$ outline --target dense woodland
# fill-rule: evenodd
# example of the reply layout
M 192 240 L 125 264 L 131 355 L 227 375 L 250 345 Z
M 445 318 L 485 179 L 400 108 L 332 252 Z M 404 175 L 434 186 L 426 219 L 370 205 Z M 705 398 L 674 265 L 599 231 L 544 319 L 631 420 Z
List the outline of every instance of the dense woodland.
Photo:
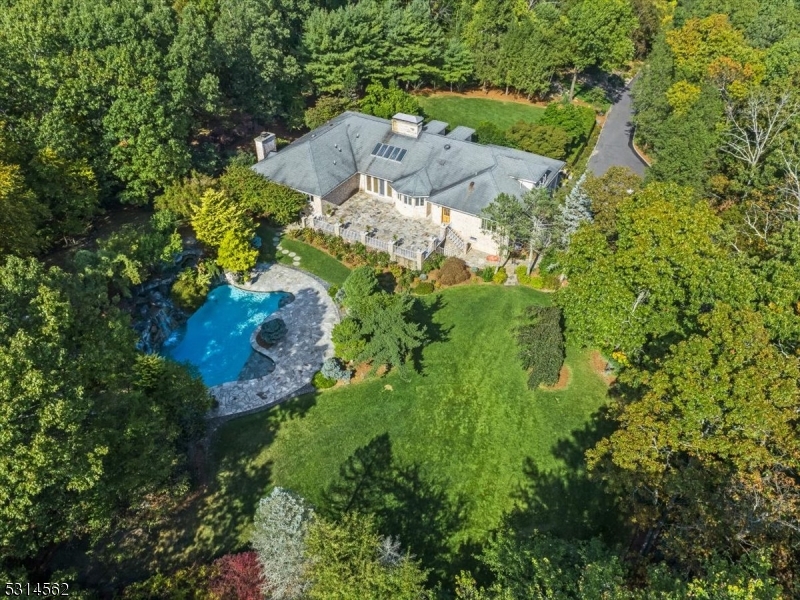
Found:
M 528 198 L 527 225 L 514 218 L 514 236 L 570 282 L 556 296 L 569 340 L 602 350 L 618 373 L 606 419 L 609 432 L 586 456 L 588 473 L 612 497 L 625 524 L 625 539 L 564 539 L 509 523 L 470 557 L 471 571 L 450 577 L 436 559 L 399 546 L 390 519 L 347 512 L 318 514 L 291 493 L 276 490 L 258 506 L 252 553 L 214 567 L 251 576 L 232 597 L 246 597 L 262 584 L 257 566 L 267 568 L 275 597 L 520 599 L 527 598 L 787 598 L 800 596 L 800 157 L 800 4 L 795 0 L 470 0 L 319 2 L 300 0 L 0 0 L 0 408 L 0 572 L 6 582 L 60 578 L 50 562 L 67 541 L 96 540 L 117 528 L 146 526 L 149 512 L 184 498 L 194 486 L 192 460 L 212 401 L 199 377 L 183 367 L 137 350 L 126 302 L 138 285 L 170 268 L 183 247 L 178 227 L 189 224 L 212 258 L 178 281 L 186 306 L 201 303 L 216 267 L 241 273 L 255 264 L 254 218 L 291 223 L 304 198 L 251 174 L 248 155 L 235 155 L 225 133 L 243 122 L 280 123 L 286 131 L 319 124 L 343 109 L 357 107 L 382 117 L 415 104 L 408 92 L 424 87 L 491 87 L 537 99 L 571 98 L 581 83 L 644 60 L 634 88 L 637 144 L 654 160 L 644 182 L 622 169 L 574 180 L 555 199 Z M 383 361 L 394 365 L 423 338 L 415 328 L 402 326 L 411 301 L 371 289 L 354 329 L 406 343 Z M 95 217 L 130 204 L 155 208 L 149 225 L 122 228 L 55 267 L 45 265 L 53 251 L 88 233 Z M 568 105 L 550 110 L 557 148 L 566 153 L 585 134 L 579 110 Z M 129 598 L 184 597 L 163 573 L 129 592 Z M 494 141 L 525 146 L 532 133 L 523 126 Z M 318 585 L 308 588 L 304 560 Z M 551 312 L 546 332 L 558 339 Z M 401 315 L 389 324 L 373 315 Z

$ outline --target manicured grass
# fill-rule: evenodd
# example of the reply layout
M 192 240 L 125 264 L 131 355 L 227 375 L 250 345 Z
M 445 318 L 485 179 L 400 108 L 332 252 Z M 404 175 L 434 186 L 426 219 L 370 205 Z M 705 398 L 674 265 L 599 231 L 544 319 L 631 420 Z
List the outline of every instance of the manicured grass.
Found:
M 469 558 L 507 515 L 519 529 L 536 528 L 570 536 L 614 535 L 618 530 L 616 514 L 597 486 L 585 478 L 583 454 L 605 432 L 599 414 L 607 399 L 606 383 L 590 368 L 588 352 L 568 347 L 567 364 L 573 373 L 568 388 L 558 391 L 528 390 L 510 330 L 527 305 L 549 303 L 550 296 L 527 288 L 479 285 L 451 288 L 419 299 L 419 317 L 426 325 L 431 339 L 417 359 L 419 370 L 404 377 L 397 373 L 299 398 L 268 411 L 233 419 L 219 427 L 211 442 L 203 488 L 179 510 L 170 512 L 160 526 L 132 535 L 126 549 L 133 561 L 112 568 L 133 579 L 157 568 L 163 572 L 247 547 L 250 523 L 258 500 L 277 484 L 306 496 L 324 514 L 332 507 L 324 490 L 340 478 L 340 467 L 360 448 L 376 461 L 370 477 L 402 493 L 386 506 L 382 497 L 359 498 L 357 508 L 387 515 L 406 526 L 400 540 L 428 565 L 436 566 L 439 579 L 451 585 L 457 569 L 475 567 Z M 385 456 L 390 443 L 393 468 L 386 468 Z M 366 445 L 382 434 L 382 444 Z
M 504 130 L 519 121 L 537 122 L 543 113 L 545 108 L 514 102 L 506 102 L 485 98 L 466 97 L 434 94 L 429 96 L 419 96 L 418 100 L 426 115 L 431 118 L 449 123 L 449 129 L 462 125 L 473 128 L 483 121 L 488 121 L 493 123 Z
M 232 420 L 219 429 L 213 444 L 217 489 L 210 514 L 223 513 L 223 531 L 217 517 L 199 522 L 199 537 L 238 534 L 238 541 L 229 538 L 225 545 L 244 545 L 252 504 L 275 484 L 293 489 L 324 510 L 327 502 L 324 490 L 339 477 L 340 467 L 354 452 L 382 434 L 388 434 L 397 465 L 419 465 L 422 494 L 409 500 L 408 510 L 431 511 L 430 497 L 439 494 L 447 501 L 437 503 L 442 530 L 434 532 L 443 545 L 440 551 L 455 559 L 459 547 L 482 542 L 504 516 L 516 511 L 519 526 L 553 530 L 570 535 L 586 535 L 613 529 L 613 511 L 603 504 L 600 491 L 583 476 L 583 453 L 600 435 L 593 416 L 606 403 L 606 384 L 589 366 L 588 353 L 570 347 L 566 360 L 573 373 L 570 387 L 559 391 L 529 391 L 517 357 L 509 328 L 526 305 L 548 303 L 547 295 L 525 288 L 507 288 L 486 285 L 455 288 L 421 299 L 422 314 L 433 340 L 422 352 L 419 371 L 404 378 L 398 373 L 302 398 L 271 411 Z
M 280 243 L 282 247 L 297 254 L 301 258 L 300 267 L 334 285 L 341 285 L 350 272 L 349 268 L 331 256 L 303 242 L 291 239 L 286 236 L 281 236 Z M 277 251 L 272 241 L 276 231 L 261 224 L 258 230 L 258 234 L 262 239 L 262 245 L 259 260 L 267 262 L 276 261 L 282 264 L 293 265 L 292 258 Z

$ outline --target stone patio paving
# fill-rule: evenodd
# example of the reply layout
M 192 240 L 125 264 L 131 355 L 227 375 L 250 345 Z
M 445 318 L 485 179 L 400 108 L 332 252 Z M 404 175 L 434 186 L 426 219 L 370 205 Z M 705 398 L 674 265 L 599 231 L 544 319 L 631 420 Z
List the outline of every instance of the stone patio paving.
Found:
M 275 291 L 291 292 L 296 299 L 269 317 L 280 317 L 285 321 L 288 331 L 286 337 L 269 350 L 267 354 L 275 362 L 274 371 L 270 372 L 269 361 L 254 352 L 240 374 L 240 380 L 211 387 L 210 392 L 217 399 L 218 407 L 211 412 L 210 417 L 223 417 L 271 406 L 292 395 L 309 384 L 315 372 L 321 368 L 324 359 L 334 355 L 330 332 L 339 320 L 339 313 L 324 284 L 317 279 L 297 269 L 277 264 L 259 265 L 255 279 L 239 287 L 245 289 L 264 292 Z
M 419 250 L 424 251 L 428 250 L 432 239 L 436 237 L 443 238 L 443 229 L 426 218 L 414 218 L 401 215 L 394 207 L 394 201 L 382 200 L 362 192 L 357 192 L 340 206 L 334 207 L 335 213 L 324 218 L 331 224 L 341 222 L 344 229 L 349 227 L 360 231 L 370 231 L 377 230 L 374 237 L 390 243 L 397 236 L 397 245 L 405 249 L 415 251 Z

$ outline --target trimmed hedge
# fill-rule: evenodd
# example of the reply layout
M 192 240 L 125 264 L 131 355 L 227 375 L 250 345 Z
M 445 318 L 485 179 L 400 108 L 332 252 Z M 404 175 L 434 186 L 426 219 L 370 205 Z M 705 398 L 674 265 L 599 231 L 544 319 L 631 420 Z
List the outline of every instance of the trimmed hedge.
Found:
M 519 356 L 525 369 L 529 371 L 528 387 L 533 390 L 541 384 L 548 385 L 553 385 L 558 382 L 560 372 L 565 356 L 565 347 L 564 338 L 561 322 L 561 310 L 557 307 L 551 307 L 529 306 L 522 317 L 523 324 L 517 327 L 514 332 L 519 349 Z
M 506 282 L 508 277 L 506 271 L 504 267 L 500 267 L 497 271 L 493 276 L 492 280 L 494 283 L 502 285 Z
M 412 290 L 413 293 L 420 296 L 429 294 L 434 291 L 434 284 L 430 282 L 426 281 L 422 281 L 415 287 Z
M 311 382 L 314 387 L 321 390 L 324 389 L 328 389 L 332 387 L 336 384 L 336 380 L 327 377 L 323 375 L 321 371 L 318 371 L 313 377 Z

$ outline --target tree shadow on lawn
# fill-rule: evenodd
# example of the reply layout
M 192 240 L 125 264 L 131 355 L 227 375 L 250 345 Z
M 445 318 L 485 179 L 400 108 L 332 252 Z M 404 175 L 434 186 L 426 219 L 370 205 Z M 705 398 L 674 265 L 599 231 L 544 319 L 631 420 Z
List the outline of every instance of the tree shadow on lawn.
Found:
M 84 540 L 68 547 L 60 567 L 74 566 L 78 569 L 78 582 L 109 593 L 137 580 L 145 579 L 156 572 L 169 573 L 188 565 L 207 563 L 219 555 L 241 550 L 245 544 L 242 536 L 251 522 L 258 500 L 265 495 L 271 483 L 272 460 L 260 464 L 254 460 L 264 448 L 272 444 L 282 424 L 290 419 L 304 416 L 316 403 L 316 394 L 309 394 L 289 401 L 270 410 L 231 419 L 222 424 L 213 434 L 204 467 L 207 484 L 201 485 L 179 500 L 165 503 L 159 513 L 134 516 L 111 534 L 100 539 L 91 546 Z
M 531 457 L 524 459 L 523 470 L 526 478 L 515 494 L 517 506 L 507 517 L 507 523 L 516 532 L 523 535 L 535 529 L 568 539 L 587 539 L 599 536 L 612 545 L 625 539 L 626 532 L 622 517 L 616 506 L 614 497 L 606 492 L 601 482 L 587 476 L 584 452 L 614 430 L 614 424 L 604 407 L 593 414 L 591 420 L 584 428 L 572 432 L 571 438 L 559 440 L 553 447 L 553 454 L 565 464 L 562 468 L 551 471 L 542 471 Z
M 404 550 L 410 551 L 426 568 L 432 569 L 431 583 L 451 579 L 453 559 L 452 538 L 464 524 L 466 503 L 461 497 L 451 501 L 446 492 L 446 484 L 426 474 L 418 463 L 403 465 L 398 463 L 393 454 L 389 433 L 383 433 L 358 449 L 341 465 L 339 478 L 324 491 L 321 511 L 325 516 L 336 519 L 351 511 L 374 514 L 381 534 L 398 538 Z
M 414 350 L 411 358 L 414 371 L 424 376 L 427 374 L 424 369 L 423 356 L 425 348 L 435 343 L 443 343 L 448 341 L 450 332 L 454 326 L 450 325 L 445 327 L 440 323 L 435 322 L 434 318 L 437 313 L 448 305 L 439 293 L 432 300 L 424 301 L 418 298 L 415 302 L 411 316 L 416 323 L 425 328 L 426 340 L 421 347 Z

